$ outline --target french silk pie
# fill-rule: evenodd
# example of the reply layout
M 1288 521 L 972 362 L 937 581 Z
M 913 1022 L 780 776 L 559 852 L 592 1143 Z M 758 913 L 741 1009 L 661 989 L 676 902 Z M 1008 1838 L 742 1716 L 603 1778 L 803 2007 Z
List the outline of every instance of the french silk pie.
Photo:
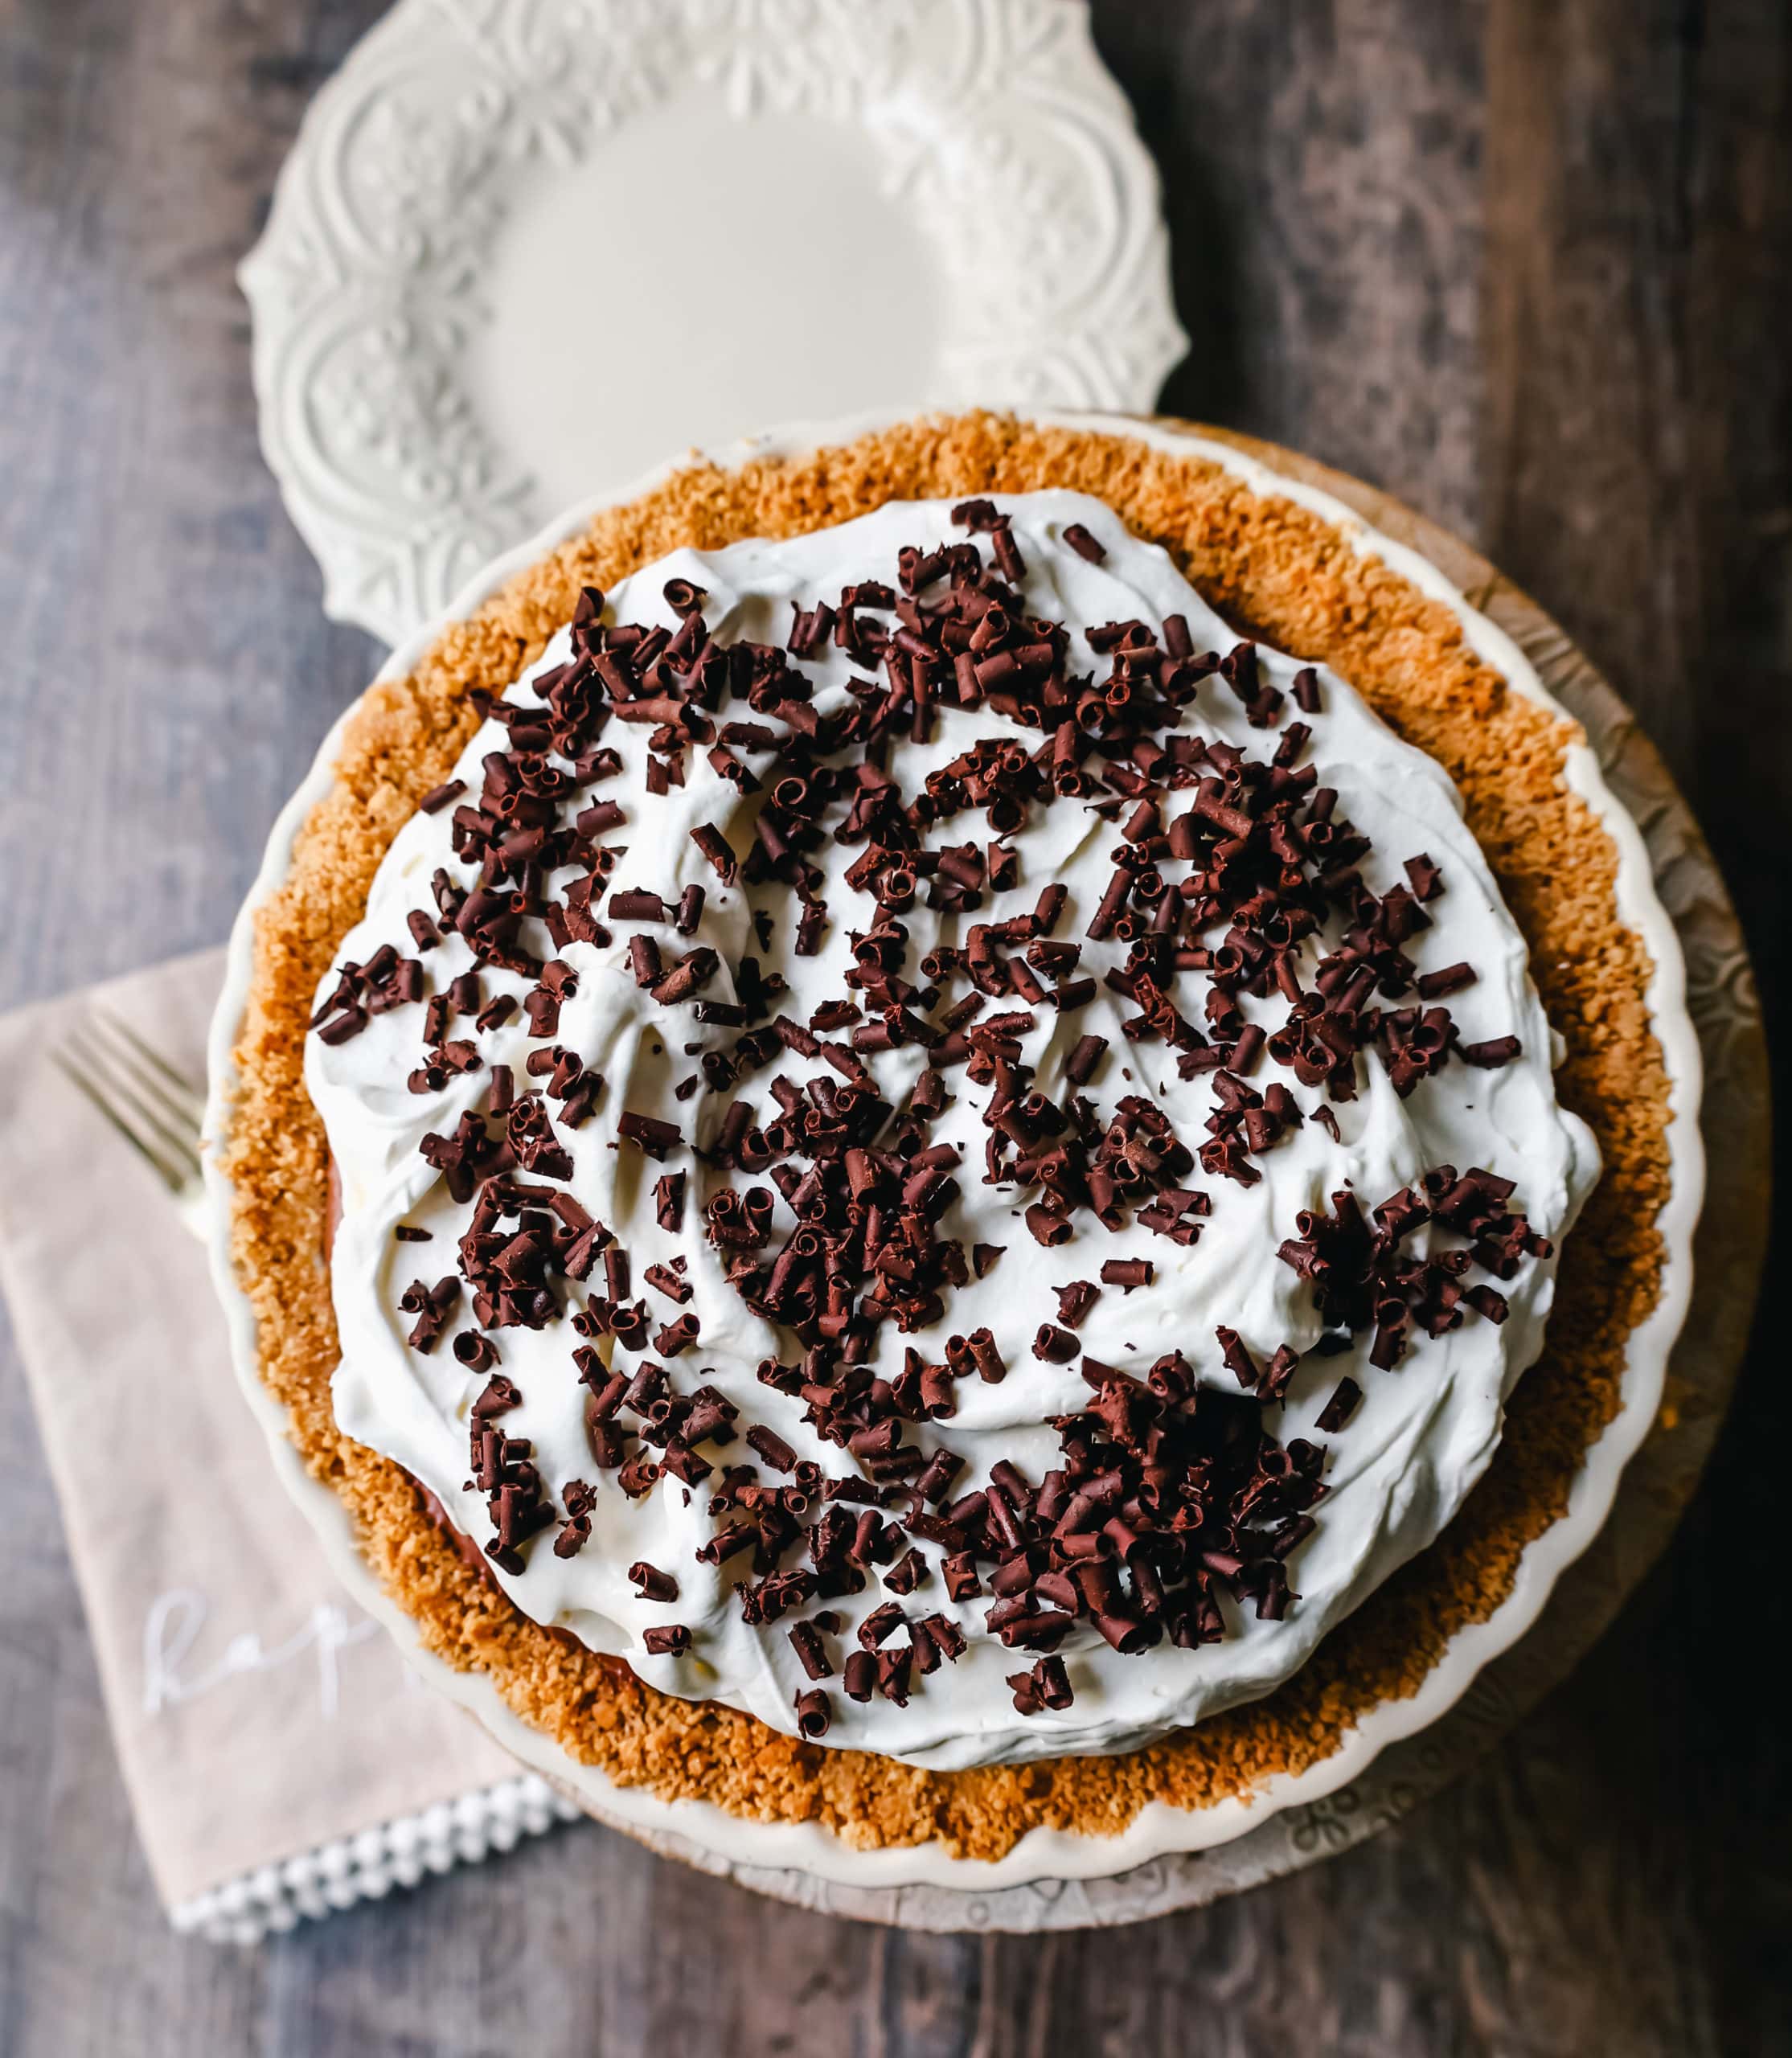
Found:
M 1466 646 L 1458 618 L 1309 510 L 1126 433 L 980 415 L 900 424 L 813 454 L 685 466 L 548 554 L 362 703 L 280 884 L 260 908 L 228 1130 L 235 1276 L 255 1312 L 257 1365 L 309 1469 L 347 1505 L 363 1555 L 441 1658 L 486 1675 L 523 1722 L 614 1782 L 880 1844 L 999 1858 L 1034 1826 L 1113 1833 L 1152 1799 L 1193 1810 L 1317 1762 L 1371 1708 L 1415 1690 L 1456 1632 L 1496 1608 L 1618 1404 L 1627 1340 L 1657 1295 L 1670 1095 L 1646 1002 L 1651 961 L 1615 906 L 1614 842 L 1562 772 L 1573 725 L 1507 685 Z

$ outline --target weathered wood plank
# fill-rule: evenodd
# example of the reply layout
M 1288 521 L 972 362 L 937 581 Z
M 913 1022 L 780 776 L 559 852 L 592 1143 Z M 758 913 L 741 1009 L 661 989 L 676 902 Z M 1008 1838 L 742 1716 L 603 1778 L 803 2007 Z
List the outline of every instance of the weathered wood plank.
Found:
M 1165 397 L 1171 410 L 1277 440 L 1376 482 L 1441 521 L 1472 533 L 1478 512 L 1478 285 L 1481 264 L 1482 5 L 1427 8 L 1404 0 L 1335 0 L 1293 8 L 1265 8 L 1249 0 L 1208 0 L 1197 10 L 1159 3 L 1097 7 L 1102 51 L 1126 87 L 1163 172 L 1179 310 L 1195 346 Z
M 1474 1778 L 1380 1841 L 1266 1892 L 1126 1933 L 1028 1941 L 884 1933 L 789 1910 L 653 1859 L 621 1839 L 580 1830 L 243 1955 L 170 1937 L 133 1844 L 53 1507 L 26 1462 L 10 1476 L 8 1578 L 0 1584 L 0 2052 L 302 2055 L 727 2048 L 834 2056 L 1077 2052 L 1686 2053 L 1784 2047 L 1786 1762 L 1748 1575 L 1776 1533 L 1778 1493 L 1753 1451 L 1788 1426 L 1783 1388 L 1757 1377 L 1682 1545 L 1591 1663 Z M 1792 25 L 1777 2 L 1322 0 L 1299 9 L 1101 0 L 1098 31 L 1164 168 L 1183 311 L 1196 343 L 1169 404 L 1314 451 L 1464 528 L 1566 623 L 1664 740 L 1729 862 L 1772 988 L 1779 989 L 1792 654 L 1792 399 L 1782 332 L 1792 294 Z M 232 283 L 307 95 L 379 9 L 375 0 L 0 0 L 0 734 L 6 736 L 0 997 L 41 994 L 221 933 L 278 802 L 375 654 L 318 613 L 318 582 L 256 453 L 244 310 Z M 14 1365 L 0 1361 L 16 1448 L 30 1449 Z
M 1792 781 L 1792 369 L 1783 330 L 1792 295 L 1792 18 L 1773 0 L 1688 6 L 1497 0 L 1489 35 L 1487 269 L 1484 293 L 1484 547 L 1561 620 L 1661 742 L 1725 867 L 1786 1052 L 1788 873 L 1778 841 Z M 1792 1403 L 1761 1338 L 1704 1492 L 1659 1577 L 1526 1744 L 1541 1851 L 1571 1938 L 1601 1908 L 1613 1928 L 1592 1947 L 1623 1967 L 1610 1983 L 1612 2013 L 1683 1982 L 1682 2038 L 1693 2048 L 1785 2049 L 1789 2011 L 1783 1982 L 1766 1974 L 1788 1897 L 1783 1828 L 1792 1800 L 1761 1603 L 1723 1568 L 1763 1564 L 1779 1533 L 1779 1495 L 1759 1457 L 1792 1432 Z M 1588 1771 L 1605 1806 L 1589 1814 L 1567 1775 Z M 1561 1849 L 1562 1805 L 1585 1827 L 1584 1850 Z M 1528 1942 L 1533 1963 L 1568 1967 L 1539 1929 Z M 1638 2035 L 1674 2040 L 1645 2018 Z

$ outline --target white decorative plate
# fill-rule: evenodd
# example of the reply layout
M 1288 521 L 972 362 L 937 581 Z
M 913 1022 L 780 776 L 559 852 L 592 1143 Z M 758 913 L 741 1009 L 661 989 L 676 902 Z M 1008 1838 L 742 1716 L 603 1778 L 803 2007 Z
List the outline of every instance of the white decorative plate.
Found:
M 396 644 L 441 610 L 483 564 L 529 535 L 552 510 L 625 480 L 685 443 L 724 441 L 766 420 L 977 403 L 1149 409 L 1187 342 L 1172 309 L 1157 173 L 1091 40 L 1085 0 L 399 0 L 316 98 L 277 186 L 268 230 L 240 274 L 254 316 L 254 370 L 264 448 L 293 520 L 323 567 L 326 610 Z
M 937 1845 L 864 1851 L 850 1848 L 818 1824 L 748 1822 L 696 1801 L 666 1802 L 580 1765 L 512 1714 L 484 1676 L 455 1671 L 422 1648 L 414 1622 L 383 1592 L 355 1548 L 347 1508 L 332 1491 L 310 1477 L 285 1437 L 286 1416 L 259 1377 L 254 1316 L 232 1267 L 229 1183 L 217 1165 L 228 1140 L 232 1058 L 252 971 L 255 910 L 285 879 L 301 823 L 328 793 L 347 711 L 273 830 L 261 871 L 233 929 L 223 990 L 211 1030 L 205 1160 L 213 1211 L 212 1266 L 243 1389 L 267 1432 L 282 1481 L 314 1522 L 334 1568 L 357 1605 L 388 1626 L 424 1677 L 476 1715 L 502 1744 L 597 1817 L 682 1859 L 784 1898 L 915 1927 L 1034 1929 L 1130 1921 L 1251 1884 L 1355 1839 L 1441 1781 L 1422 1761 L 1431 1726 L 1451 1716 L 1456 1766 L 1473 1754 L 1463 1736 L 1498 1718 L 1456 1707 L 1494 1660 L 1506 1656 L 1509 1695 L 1518 1642 L 1538 1619 L 1561 1576 L 1599 1535 L 1625 1470 L 1657 1416 L 1667 1363 L 1692 1297 L 1692 1244 L 1705 1187 L 1700 1119 L 1702 1068 L 1677 930 L 1655 889 L 1649 847 L 1586 745 L 1568 751 L 1564 776 L 1600 817 L 1618 851 L 1617 900 L 1654 961 L 1648 1002 L 1672 1089 L 1671 1193 L 1658 1220 L 1664 1264 L 1656 1308 L 1629 1338 L 1621 1411 L 1590 1449 L 1562 1517 L 1524 1550 L 1510 1596 L 1487 1620 L 1459 1630 L 1414 1695 L 1373 1709 L 1325 1761 L 1269 1781 L 1253 1797 L 1187 1813 L 1154 1802 L 1112 1839 L 1035 1829 L 998 1863 L 956 1858 Z M 1086 428 L 1117 428 L 1159 449 L 1222 465 L 1258 494 L 1288 495 L 1330 520 L 1365 555 L 1380 558 L 1458 617 L 1466 642 L 1518 691 L 1560 711 L 1532 658 L 1429 559 L 1368 523 L 1335 497 L 1227 445 L 1166 424 L 1031 411 L 1033 419 Z M 600 508 L 643 493 L 655 480 L 639 479 L 568 511 L 531 541 L 484 568 L 437 620 L 391 656 L 380 678 L 399 678 L 414 668 L 449 621 L 470 615 L 506 580 L 587 525 Z M 712 453 L 722 465 L 846 441 L 880 423 L 863 419 L 784 431 Z M 1638 790 L 1656 834 L 1696 846 L 1698 834 L 1658 766 L 1659 793 Z M 1706 970 L 1699 998 L 1704 1011 L 1743 1018 L 1747 965 L 1733 944 L 1723 980 L 1737 990 L 1726 1008 L 1713 1008 L 1716 975 Z M 1757 1237 L 1731 1220 L 1722 1229 L 1743 1252 L 1732 1293 L 1737 1323 L 1745 1323 Z M 1733 1359 L 1725 1337 L 1708 1387 L 1713 1427 Z M 1377 1791 L 1366 1779 L 1379 1758 L 1406 1751 L 1405 1765 Z M 1625 719 L 1609 707 L 1597 714 L 1607 742 Z M 1532 1667 L 1545 1675 L 1562 1634 Z

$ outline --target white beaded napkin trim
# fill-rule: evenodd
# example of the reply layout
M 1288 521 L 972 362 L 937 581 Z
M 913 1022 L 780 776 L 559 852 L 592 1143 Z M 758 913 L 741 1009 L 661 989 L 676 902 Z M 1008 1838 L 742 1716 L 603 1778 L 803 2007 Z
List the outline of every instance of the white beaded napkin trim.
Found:
M 322 1917 L 463 1864 L 473 1864 L 512 1849 L 522 1837 L 541 1835 L 556 1822 L 579 1818 L 580 1811 L 536 1775 L 527 1773 L 390 1821 L 232 1880 L 170 1908 L 175 1929 L 216 1942 L 253 1945 L 272 1933 L 289 1930 L 301 1919 Z

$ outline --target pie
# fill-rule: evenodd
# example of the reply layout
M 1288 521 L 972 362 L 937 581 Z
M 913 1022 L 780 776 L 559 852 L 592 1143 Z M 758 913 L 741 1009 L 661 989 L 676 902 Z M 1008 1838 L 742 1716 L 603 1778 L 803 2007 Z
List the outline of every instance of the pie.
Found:
M 1035 1826 L 1111 1835 L 1151 1799 L 1195 1810 L 1321 1761 L 1371 1708 L 1416 1690 L 1457 1632 L 1495 1609 L 1618 1408 L 1628 1339 L 1658 1295 L 1671 1108 L 1643 942 L 1617 910 L 1618 847 L 1564 768 L 1575 725 L 1505 681 L 1465 642 L 1462 619 L 1318 514 L 1220 465 L 1129 434 L 982 414 L 908 422 L 816 451 L 687 465 L 550 551 L 359 703 L 278 886 L 260 905 L 227 1142 L 236 1278 L 255 1312 L 258 1370 L 309 1469 L 344 1502 L 370 1567 L 450 1666 L 484 1672 L 524 1723 L 612 1781 L 881 1845 L 998 1858 Z

